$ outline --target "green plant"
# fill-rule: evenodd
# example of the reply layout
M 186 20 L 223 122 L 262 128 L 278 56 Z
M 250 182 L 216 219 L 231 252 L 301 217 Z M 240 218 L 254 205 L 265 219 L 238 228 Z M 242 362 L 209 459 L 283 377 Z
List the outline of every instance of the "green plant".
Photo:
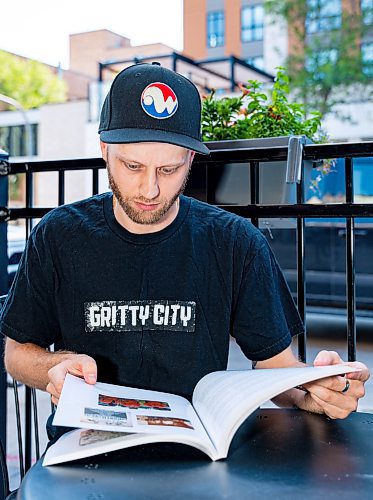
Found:
M 305 135 L 315 142 L 321 142 L 323 138 L 321 130 L 321 115 L 318 111 L 312 112 L 307 118 L 303 104 L 289 102 L 288 95 L 290 91 L 289 78 L 284 69 L 279 66 L 272 88 L 267 95 L 263 89 L 263 83 L 253 80 L 249 80 L 246 86 L 241 86 L 241 96 L 216 98 L 214 91 L 203 100 L 202 115 L 202 136 L 204 141 L 271 137 L 293 135 Z
M 241 86 L 241 95 L 217 98 L 214 91 L 203 99 L 202 114 L 202 137 L 204 141 L 261 138 L 294 135 L 304 135 L 316 143 L 327 142 L 328 137 L 321 127 L 321 113 L 317 111 L 310 112 L 307 118 L 304 105 L 289 101 L 288 97 L 290 90 L 289 78 L 283 67 L 278 67 L 276 76 L 272 88 L 265 93 L 263 83 L 253 80 L 249 80 L 246 86 Z M 318 175 L 311 183 L 311 189 L 317 193 L 321 177 L 331 172 L 336 161 L 327 158 L 317 167 Z
M 352 93 L 359 93 L 360 100 L 371 101 L 373 96 L 372 61 L 364 57 L 363 50 L 364 41 L 369 39 L 372 26 L 373 3 L 356 0 L 348 0 L 341 2 L 339 14 L 335 7 L 339 3 L 325 0 L 312 1 L 300 0 L 264 0 L 266 13 L 271 23 L 278 23 L 279 20 L 286 23 L 291 43 L 289 53 L 285 63 L 290 78 L 293 94 L 310 109 L 319 110 L 325 117 L 329 112 L 341 119 L 353 120 L 345 103 L 350 103 Z M 332 4 L 330 9 L 327 4 Z

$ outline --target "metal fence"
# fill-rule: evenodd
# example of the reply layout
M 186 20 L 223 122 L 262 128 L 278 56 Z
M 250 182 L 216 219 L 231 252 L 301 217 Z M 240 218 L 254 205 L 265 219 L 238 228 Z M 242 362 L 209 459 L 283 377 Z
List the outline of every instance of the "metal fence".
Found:
M 302 152 L 302 162 L 309 161 L 316 163 L 320 160 L 334 158 L 345 158 L 345 181 L 346 199 L 345 203 L 315 204 L 304 203 L 304 186 L 303 173 L 300 182 L 295 185 L 296 203 L 286 204 L 261 204 L 259 197 L 260 165 L 263 162 L 286 161 L 288 157 L 288 146 L 232 149 L 214 149 L 209 157 L 196 155 L 186 193 L 209 203 L 215 203 L 216 173 L 219 166 L 229 164 L 245 164 L 249 166 L 250 181 L 249 186 L 250 195 L 248 205 L 221 205 L 224 209 L 250 219 L 257 227 L 261 218 L 288 218 L 296 220 L 297 284 L 297 305 L 303 321 L 306 315 L 305 242 L 305 218 L 338 218 L 342 217 L 346 219 L 346 279 L 347 301 L 347 334 L 348 360 L 353 361 L 356 356 L 356 308 L 354 252 L 354 218 L 373 218 L 373 204 L 362 204 L 354 203 L 353 171 L 355 158 L 373 157 L 373 142 L 350 143 L 315 145 L 305 145 Z M 101 158 L 53 161 L 37 161 L 17 163 L 2 161 L 0 168 L 0 175 L 25 174 L 26 203 L 24 208 L 0 207 L 0 223 L 20 219 L 26 219 L 26 238 L 30 234 L 33 219 L 39 219 L 54 207 L 37 208 L 33 203 L 34 174 L 38 172 L 58 172 L 58 205 L 64 204 L 65 198 L 65 172 L 76 170 L 92 170 L 92 195 L 99 193 L 99 170 L 106 166 Z M 31 463 L 32 438 L 31 434 L 32 422 L 32 406 L 33 392 L 26 388 L 26 412 L 24 426 L 25 434 L 24 457 L 21 461 L 22 472 L 30 467 Z M 299 359 L 306 360 L 306 334 L 298 338 Z M 0 429 L 4 434 L 5 422 L 0 421 Z M 18 394 L 15 384 L 16 399 Z

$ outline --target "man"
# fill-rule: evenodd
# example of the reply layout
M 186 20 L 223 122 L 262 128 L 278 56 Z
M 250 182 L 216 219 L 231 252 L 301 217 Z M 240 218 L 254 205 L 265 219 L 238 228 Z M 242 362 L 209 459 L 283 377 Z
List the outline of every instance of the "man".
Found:
M 31 235 L 16 278 L 3 311 L 0 328 L 6 338 L 5 361 L 7 369 L 12 376 L 28 385 L 49 391 L 53 402 L 57 404 L 67 372 L 82 377 L 93 385 L 97 380 L 176 393 L 189 398 L 198 379 L 213 370 L 226 370 L 230 332 L 236 339 L 246 356 L 260 368 L 300 366 L 290 349 L 291 338 L 304 330 L 282 274 L 263 236 L 247 220 L 182 195 L 195 152 L 206 154 L 208 150 L 200 139 L 200 100 L 196 87 L 187 79 L 158 65 L 141 64 L 130 67 L 118 74 L 104 103 L 99 130 L 103 157 L 106 162 L 112 194 L 107 193 L 53 210 L 36 227 Z M 343 418 L 356 409 L 358 400 L 364 393 L 364 383 L 369 377 L 368 369 L 360 363 L 351 363 L 361 368 L 359 372 L 343 377 L 331 377 L 306 386 L 307 392 L 295 388 L 277 398 L 280 404 L 326 414 L 333 418 Z M 321 351 L 314 364 L 324 365 L 342 362 L 337 353 Z M 52 344 L 63 346 L 63 350 L 49 353 L 46 348 Z

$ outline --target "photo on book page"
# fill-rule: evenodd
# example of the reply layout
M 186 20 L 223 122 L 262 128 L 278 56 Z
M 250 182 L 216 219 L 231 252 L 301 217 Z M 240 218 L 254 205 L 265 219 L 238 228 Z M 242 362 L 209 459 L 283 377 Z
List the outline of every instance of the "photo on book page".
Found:
M 81 418 L 81 422 L 85 422 L 90 423 L 107 425 L 109 426 L 116 425 L 126 427 L 132 427 L 131 416 L 129 413 L 121 411 L 105 410 L 106 409 L 89 408 L 85 407 L 84 410 L 84 414 Z
M 84 380 L 67 374 L 58 405 L 54 417 L 53 424 L 70 427 L 110 431 L 152 434 L 156 432 L 162 434 L 172 433 L 173 435 L 190 434 L 191 429 L 201 435 L 207 433 L 189 401 L 179 396 L 161 392 L 102 383 L 98 382 L 94 385 L 87 384 Z M 140 424 L 136 417 L 141 415 L 155 417 L 150 424 L 144 421 Z
M 179 418 L 165 417 L 161 416 L 137 415 L 136 418 L 139 425 L 151 425 L 158 426 L 179 427 L 191 429 L 194 429 L 190 421 L 185 419 Z
M 129 433 L 116 432 L 106 431 L 99 431 L 91 429 L 87 429 L 80 432 L 79 441 L 79 446 L 85 446 L 90 445 L 95 443 L 99 443 L 113 439 L 121 437 L 121 438 Z
M 147 400 L 130 399 L 109 395 L 99 394 L 98 399 L 98 405 L 103 406 L 108 406 L 115 407 L 115 406 L 132 409 L 133 410 L 141 409 L 148 410 L 148 409 L 165 411 L 171 411 L 170 405 L 166 402 Z

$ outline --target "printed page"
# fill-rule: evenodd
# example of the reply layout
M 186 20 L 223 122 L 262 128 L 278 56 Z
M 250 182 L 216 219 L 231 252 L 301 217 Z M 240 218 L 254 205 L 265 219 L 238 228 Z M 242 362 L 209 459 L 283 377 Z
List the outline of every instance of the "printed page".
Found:
M 50 446 L 45 455 L 43 462 L 43 466 L 48 466 L 92 456 L 117 450 L 150 443 L 169 442 L 175 442 L 188 445 L 196 448 L 207 454 L 212 460 L 216 459 L 216 450 L 212 446 L 210 442 L 199 438 L 199 434 L 195 434 L 173 436 L 169 434 L 127 433 L 120 432 L 102 431 L 90 429 L 77 429 L 63 435 L 56 443 Z
M 100 431 L 168 435 L 187 438 L 195 435 L 211 444 L 210 440 L 191 404 L 185 398 L 167 393 L 131 388 L 98 382 L 94 385 L 89 385 L 82 379 L 68 374 L 65 381 L 53 422 L 54 425 L 92 429 Z
M 257 408 L 262 404 L 277 395 L 293 387 L 318 379 L 334 375 L 343 374 L 354 370 L 353 368 L 343 365 L 332 365 L 334 366 L 247 370 L 243 371 L 221 371 L 208 374 L 199 381 L 194 390 L 193 397 L 193 405 L 218 452 L 218 458 L 223 458 L 227 456 L 230 443 L 236 431 L 246 418 Z

